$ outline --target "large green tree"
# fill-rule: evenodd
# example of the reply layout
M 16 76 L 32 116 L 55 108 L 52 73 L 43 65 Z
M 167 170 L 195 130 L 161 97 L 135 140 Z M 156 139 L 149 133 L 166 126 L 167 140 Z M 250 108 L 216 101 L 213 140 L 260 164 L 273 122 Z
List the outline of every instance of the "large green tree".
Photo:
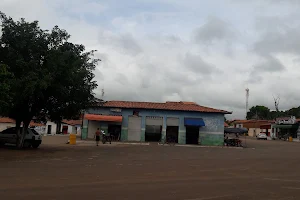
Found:
M 10 88 L 10 82 L 12 79 L 12 75 L 8 70 L 6 65 L 0 63 L 0 114 L 8 111 L 8 108 L 11 102 L 11 99 L 9 94 Z
M 256 105 L 258 106 L 254 106 L 249 109 L 249 112 L 247 112 L 247 119 L 269 119 L 271 118 L 270 113 L 270 109 L 267 107 L 260 105 Z
M 247 119 L 258 119 L 269 120 L 273 120 L 280 117 L 284 117 L 295 116 L 296 118 L 300 118 L 300 105 L 299 107 L 295 107 L 288 110 L 282 111 L 278 110 L 277 112 L 276 110 L 272 111 L 267 107 L 259 105 L 257 105 L 252 107 L 251 107 L 247 113 Z
M 0 78 L 4 77 L 1 81 L 6 84 L 1 85 L 4 89 L 1 93 L 5 94 L 0 100 L 7 103 L 1 106 L 0 115 L 8 116 L 16 120 L 17 131 L 23 122 L 23 133 L 19 133 L 18 146 L 22 148 L 24 137 L 24 133 L 33 117 L 47 117 L 53 120 L 58 121 L 64 118 L 69 119 L 79 115 L 80 110 L 84 109 L 94 101 L 94 95 L 93 91 L 97 86 L 94 77 L 93 71 L 96 65 L 99 60 L 93 58 L 94 51 L 86 52 L 84 45 L 74 44 L 69 41 L 70 36 L 66 31 L 61 29 L 56 26 L 50 31 L 41 29 L 38 24 L 38 21 L 28 22 L 23 19 L 16 21 L 0 12 L 0 16 L 2 32 L 0 39 Z

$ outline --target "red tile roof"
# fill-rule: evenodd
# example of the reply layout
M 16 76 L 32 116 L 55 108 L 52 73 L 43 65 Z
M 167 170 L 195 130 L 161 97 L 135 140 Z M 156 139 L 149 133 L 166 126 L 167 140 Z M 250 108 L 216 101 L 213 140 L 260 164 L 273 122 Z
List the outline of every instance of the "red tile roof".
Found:
M 7 117 L 0 117 L 0 123 L 15 123 L 15 120 Z
M 224 127 L 228 127 L 229 126 L 225 121 L 224 123 Z
M 75 125 L 81 125 L 82 124 L 82 120 L 62 120 L 63 123 L 74 126 Z
M 276 121 L 273 120 L 236 120 L 232 122 L 235 124 L 239 124 L 250 123 L 254 123 L 256 122 L 261 123 L 263 122 L 268 123 L 272 123 Z
M 0 117 L 0 123 L 11 123 L 15 124 L 15 120 L 7 117 Z M 45 126 L 45 125 L 41 123 L 37 123 L 33 121 L 31 121 L 30 124 L 30 126 Z
M 31 127 L 36 126 L 45 126 L 45 124 L 39 123 L 37 123 L 33 121 L 31 121 L 29 126 Z
M 201 106 L 193 102 L 182 102 L 184 101 L 176 102 L 157 103 L 155 102 L 140 102 L 120 101 L 108 101 L 103 104 L 98 104 L 107 107 L 121 108 L 142 109 L 149 109 L 164 110 L 185 111 L 205 112 L 212 113 L 219 113 L 230 114 L 233 112 L 230 112 L 222 110 L 212 108 Z

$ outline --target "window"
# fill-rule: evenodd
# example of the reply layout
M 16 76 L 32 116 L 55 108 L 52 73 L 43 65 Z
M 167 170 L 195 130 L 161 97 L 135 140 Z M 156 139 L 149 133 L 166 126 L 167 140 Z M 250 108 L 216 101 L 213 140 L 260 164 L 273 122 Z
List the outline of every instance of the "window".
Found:
M 134 116 L 139 116 L 139 111 L 134 110 L 133 113 Z
M 16 132 L 16 131 L 15 127 L 12 127 L 7 129 L 3 131 L 2 130 L 2 134 L 15 134 Z
M 39 135 L 39 134 L 36 130 L 32 129 L 30 129 L 34 135 Z

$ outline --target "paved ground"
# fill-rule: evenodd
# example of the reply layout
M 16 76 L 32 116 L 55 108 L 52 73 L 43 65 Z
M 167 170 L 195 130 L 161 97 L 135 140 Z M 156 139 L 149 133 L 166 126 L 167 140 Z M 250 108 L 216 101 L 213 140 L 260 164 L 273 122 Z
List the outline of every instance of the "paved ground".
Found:
M 65 145 L 67 138 L 63 137 L 45 137 L 43 145 L 37 150 L 28 150 L 22 151 L 4 148 L 0 148 L 0 199 L 41 199 L 45 200 L 50 199 L 115 199 L 162 199 L 209 200 L 256 199 L 270 200 L 285 199 L 300 199 L 300 143 L 294 143 L 275 141 L 264 141 L 248 140 L 247 144 L 251 148 L 243 149 L 200 148 L 151 145 L 147 146 L 127 145 L 104 145 L 97 147 L 93 145 L 79 145 L 75 146 Z

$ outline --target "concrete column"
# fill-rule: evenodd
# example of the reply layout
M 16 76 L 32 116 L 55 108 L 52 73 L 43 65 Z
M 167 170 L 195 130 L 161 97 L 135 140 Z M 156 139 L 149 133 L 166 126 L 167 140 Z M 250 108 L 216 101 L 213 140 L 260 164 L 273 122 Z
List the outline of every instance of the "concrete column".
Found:
M 161 137 L 161 141 L 165 141 L 166 139 L 166 132 L 167 124 L 166 126 L 167 121 L 167 117 L 165 116 L 164 115 L 163 120 L 162 133 Z
M 141 122 L 142 120 L 141 125 L 141 142 L 145 142 L 145 130 L 146 126 L 145 121 L 146 123 L 146 117 L 144 116 L 142 116 Z
M 72 131 L 71 132 L 72 134 L 76 134 L 76 126 L 72 126 Z
M 179 127 L 178 142 L 180 144 L 186 144 L 186 127 L 184 125 L 184 117 L 180 117 L 179 120 Z
M 128 115 L 124 116 L 126 115 L 123 115 L 122 123 L 121 132 L 121 136 L 120 140 L 123 141 L 127 141 L 128 139 Z
M 87 139 L 88 133 L 88 121 L 89 120 L 85 119 L 83 121 L 83 126 L 81 132 L 81 139 L 83 140 Z

